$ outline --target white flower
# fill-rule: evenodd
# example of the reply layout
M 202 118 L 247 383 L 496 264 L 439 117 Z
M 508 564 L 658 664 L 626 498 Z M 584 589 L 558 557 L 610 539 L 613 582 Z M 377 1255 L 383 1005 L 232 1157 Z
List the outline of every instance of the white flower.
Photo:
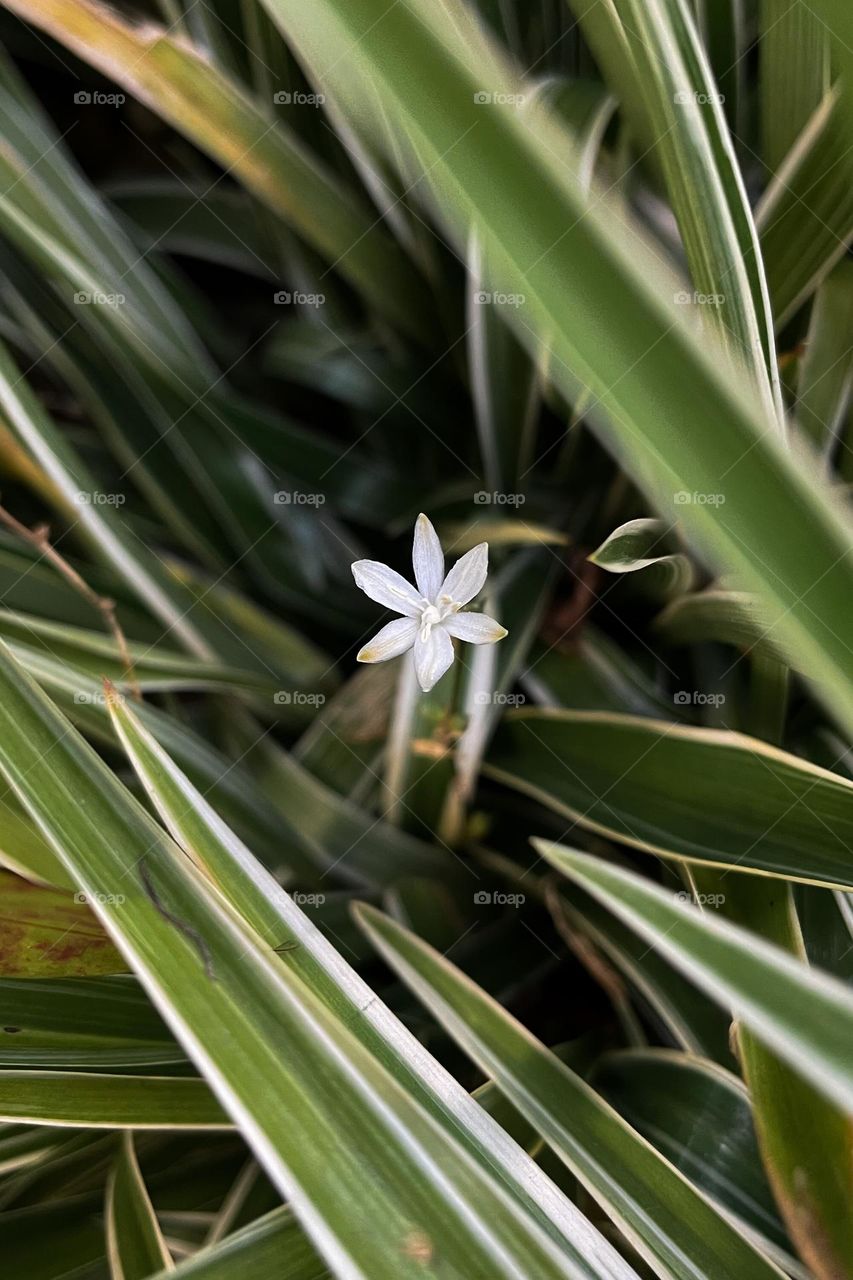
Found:
M 354 562 L 352 569 L 356 583 L 370 598 L 402 615 L 400 619 L 388 623 L 357 655 L 358 662 L 372 663 L 392 659 L 413 648 L 417 679 L 423 692 L 429 692 L 453 662 L 454 652 L 451 637 L 476 644 L 495 643 L 508 633 L 499 623 L 484 614 L 459 611 L 482 590 L 488 570 L 488 543 L 481 543 L 462 556 L 445 577 L 443 552 L 433 525 L 423 513 L 416 522 L 413 546 L 413 567 L 417 589 L 399 574 L 380 562 L 365 560 Z

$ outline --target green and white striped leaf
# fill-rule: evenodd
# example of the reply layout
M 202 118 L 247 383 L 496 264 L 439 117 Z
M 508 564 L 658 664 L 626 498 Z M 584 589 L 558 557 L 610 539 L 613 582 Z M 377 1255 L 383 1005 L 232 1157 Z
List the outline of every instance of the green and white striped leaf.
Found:
M 265 757 L 259 756 L 266 744 L 262 730 L 251 721 L 249 743 L 239 763 L 227 758 L 180 720 L 145 701 L 137 709 L 143 722 L 227 821 L 249 841 L 264 861 L 310 882 L 331 871 L 360 884 L 381 884 L 405 868 L 415 874 L 439 872 L 447 866 L 447 852 L 387 825 L 311 776 L 294 757 L 277 748 Z M 10 650 L 70 718 L 90 736 L 109 745 L 113 740 L 102 682 L 23 645 L 12 644 Z
M 0 1018 L 4 1024 L 24 1030 L 38 1030 L 57 1035 L 63 1034 L 159 1043 L 165 1046 L 175 1046 L 167 1027 L 151 1006 L 135 979 L 127 976 L 111 976 L 106 978 L 28 980 L 0 979 Z
M 128 643 L 134 678 L 143 692 L 195 689 L 230 691 L 272 697 L 282 683 L 270 673 L 266 676 L 214 663 L 204 663 L 163 646 Z M 16 640 L 44 650 L 57 659 L 87 672 L 94 678 L 106 676 L 118 682 L 124 681 L 129 673 L 113 639 L 104 633 L 54 622 L 3 608 L 0 612 L 0 635 L 10 644 Z
M 797 386 L 797 397 L 794 412 L 801 426 L 824 456 L 829 456 L 840 434 L 850 402 L 851 381 L 853 377 L 853 354 L 850 347 L 850 335 L 853 330 L 853 263 L 842 261 L 820 287 L 816 295 Z
M 760 63 L 762 158 L 772 174 L 776 173 L 829 88 L 830 72 L 828 31 L 811 7 L 802 0 L 759 0 L 758 52 Z
M 687 0 L 621 0 L 595 5 L 573 0 L 572 6 L 614 94 L 624 96 L 629 118 L 645 151 L 650 151 L 661 165 L 686 252 L 695 291 L 692 297 L 685 292 L 680 302 L 697 304 L 707 326 L 718 328 L 736 363 L 749 369 L 770 413 L 779 420 L 783 417 L 768 292 L 758 248 L 758 238 L 719 94 Z
M 172 1259 L 166 1246 L 139 1167 L 132 1134 L 125 1131 L 106 1187 L 105 1222 L 111 1280 L 143 1280 L 160 1269 L 172 1270 Z
M 740 1079 L 717 1064 L 695 1056 L 660 1048 L 611 1052 L 600 1057 L 590 1078 L 597 1090 L 681 1172 L 763 1243 L 763 1247 L 788 1274 L 804 1276 L 806 1272 L 791 1253 L 791 1246 L 780 1218 L 761 1162 L 748 1092 Z
M 755 598 L 746 594 L 712 587 L 671 601 L 655 619 L 654 626 L 666 642 L 678 645 L 709 642 L 731 645 L 751 655 L 776 660 L 779 656 L 770 639 L 770 630 L 762 620 Z
M 853 165 L 849 151 L 843 96 L 837 86 L 826 94 L 804 126 L 802 132 L 761 197 L 755 212 L 777 331 L 782 329 L 803 303 L 811 297 L 846 252 L 853 236 Z
M 674 896 L 632 873 L 564 847 L 536 839 L 537 851 L 568 878 L 579 884 L 665 956 L 693 982 L 725 1006 L 808 1082 L 847 1111 L 853 1109 L 853 1068 L 848 1051 L 853 1029 L 853 995 L 842 983 L 793 959 L 790 955 L 746 930 L 679 902 Z
M 446 1267 L 483 1280 L 523 1273 L 532 1277 L 631 1276 L 631 1271 L 590 1227 L 582 1247 L 558 1243 L 427 1114 L 319 999 L 294 969 L 242 918 L 136 802 L 4 650 L 0 648 L 0 768 L 82 888 L 92 896 L 122 893 L 124 902 L 97 901 L 97 911 L 173 1032 L 202 1070 L 217 1098 L 242 1132 L 280 1192 L 290 1199 L 314 1242 L 342 1275 L 392 1279 L 423 1274 L 417 1254 L 439 1250 Z M 362 1231 L 365 1214 L 374 1221 L 370 1233 Z
M 666 857 L 819 884 L 853 887 L 853 871 L 848 852 L 853 833 L 853 785 L 846 779 L 744 734 L 606 713 L 523 709 L 505 716 L 483 772 L 530 796 L 575 823 L 634 847 Z M 694 701 L 692 693 L 676 693 L 675 705 Z
M 536 1128 L 659 1275 L 683 1280 L 726 1275 L 773 1277 L 780 1275 L 688 1182 L 583 1081 L 467 977 L 415 935 L 374 909 L 363 905 L 357 909 L 359 919 L 383 957 L 420 998 L 450 1034 Z
M 113 1129 L 178 1129 L 195 1130 L 228 1129 L 233 1125 L 205 1081 L 191 1078 L 121 1075 L 32 1070 L 1 1070 L 0 1075 L 0 1115 L 4 1120 L 42 1125 Z
M 593 563 L 611 573 L 624 574 L 647 570 L 653 571 L 643 577 L 653 579 L 653 587 L 665 597 L 680 595 L 690 590 L 695 576 L 690 560 L 683 554 L 666 552 L 665 541 L 669 528 L 663 520 L 648 518 L 638 518 L 619 525 L 588 558 Z
M 236 1274 L 243 1280 L 331 1280 L 331 1273 L 320 1259 L 289 1209 L 284 1206 L 265 1215 L 211 1247 L 203 1249 L 168 1272 L 157 1273 L 156 1280 L 166 1280 L 167 1276 L 179 1280 L 232 1280 Z
M 175 840 L 212 879 L 270 947 L 277 947 L 290 966 L 334 1015 L 351 1027 L 364 1046 L 487 1168 L 494 1165 L 494 1153 L 501 1152 L 501 1177 L 509 1191 L 567 1236 L 587 1229 L 530 1162 L 457 1083 L 427 1053 L 319 931 L 310 919 L 227 827 L 139 721 L 126 701 L 111 699 L 110 708 L 121 742 L 155 807 Z

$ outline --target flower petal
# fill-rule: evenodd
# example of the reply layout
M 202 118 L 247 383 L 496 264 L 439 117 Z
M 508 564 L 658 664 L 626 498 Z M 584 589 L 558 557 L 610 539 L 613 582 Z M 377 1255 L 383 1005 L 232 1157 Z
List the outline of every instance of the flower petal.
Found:
M 463 641 L 475 644 L 495 643 L 505 637 L 508 633 L 497 621 L 485 614 L 472 612 L 460 612 L 447 617 L 442 624 L 449 634 Z
M 373 600 L 407 617 L 415 617 L 419 615 L 423 606 L 423 602 L 419 594 L 400 574 L 380 562 L 368 560 L 360 560 L 352 564 L 352 571 L 357 585 Z
M 444 578 L 444 558 L 439 539 L 431 522 L 422 512 L 416 521 L 413 544 L 413 565 L 415 580 L 420 591 L 431 602 L 436 599 Z
M 419 624 L 418 620 L 406 617 L 392 620 L 378 632 L 358 653 L 357 661 L 364 663 L 373 663 L 386 661 L 396 657 L 411 648 L 417 635 Z
M 466 604 L 479 593 L 485 583 L 488 567 L 488 544 L 484 542 L 476 546 L 460 558 L 447 575 L 440 589 L 439 596 L 447 596 L 458 604 Z
M 454 656 L 452 641 L 442 625 L 431 626 L 427 639 L 422 639 L 420 632 L 414 643 L 414 658 L 416 673 L 419 685 L 424 692 L 429 692 L 452 664 Z

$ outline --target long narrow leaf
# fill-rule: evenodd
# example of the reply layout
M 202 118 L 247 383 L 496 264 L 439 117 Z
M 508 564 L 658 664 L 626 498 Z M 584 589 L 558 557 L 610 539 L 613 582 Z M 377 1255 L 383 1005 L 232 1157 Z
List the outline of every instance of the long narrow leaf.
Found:
M 291 966 L 254 932 L 134 800 L 5 652 L 0 648 L 0 768 L 85 891 L 166 1020 L 201 1068 L 223 1107 L 236 1122 L 281 1192 L 290 1198 L 317 1246 L 343 1276 L 411 1278 L 422 1274 L 420 1255 L 440 1249 L 444 1264 L 472 1277 L 631 1275 L 602 1243 L 588 1262 L 574 1261 L 441 1129 L 312 992 Z M 366 1214 L 374 1221 L 369 1234 L 361 1226 Z
M 139 1167 L 132 1135 L 125 1131 L 107 1186 L 105 1210 L 108 1258 L 112 1280 L 143 1280 L 156 1270 L 172 1270 L 172 1259 L 166 1247 Z
M 698 986 L 726 1006 L 810 1083 L 843 1108 L 853 1109 L 853 1070 L 849 1050 L 853 1029 L 853 996 L 843 984 L 794 960 L 789 955 L 746 930 L 679 902 L 670 894 L 634 874 L 561 846 L 535 841 L 538 852 L 564 874 L 580 885 L 666 956 Z
M 361 905 L 358 917 L 381 954 L 452 1035 L 551 1145 L 659 1275 L 687 1280 L 724 1275 L 771 1277 L 780 1275 L 691 1185 L 582 1080 L 454 966 L 417 937 L 374 909 Z
M 506 717 L 484 770 L 576 822 L 638 848 L 666 856 L 816 883 L 853 886 L 847 830 L 853 822 L 853 784 L 844 778 L 746 735 L 607 713 L 539 711 L 523 709 Z M 679 691 L 674 705 L 693 699 L 691 691 Z
M 290 965 L 332 1012 L 349 1024 L 362 1042 L 393 1074 L 421 1102 L 487 1167 L 493 1166 L 496 1153 L 500 1153 L 503 1180 L 521 1202 L 568 1237 L 583 1237 L 589 1228 L 520 1151 L 509 1142 L 506 1135 L 451 1077 L 432 1059 L 327 940 L 306 915 L 217 815 L 142 725 L 126 701 L 112 698 L 109 707 L 120 738 L 147 792 L 172 836 L 220 887 L 225 895 L 269 944 L 285 948 Z

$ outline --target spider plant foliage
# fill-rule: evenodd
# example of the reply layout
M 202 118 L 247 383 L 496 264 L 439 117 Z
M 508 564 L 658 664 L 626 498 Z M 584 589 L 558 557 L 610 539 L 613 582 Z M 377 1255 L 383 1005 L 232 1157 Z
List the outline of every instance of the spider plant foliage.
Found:
M 440 0 L 0 0 L 0 1081 L 0 1252 L 9 1275 L 34 1280 L 461 1280 L 853 1280 L 853 646 L 853 273 L 853 20 L 848 0 Z

